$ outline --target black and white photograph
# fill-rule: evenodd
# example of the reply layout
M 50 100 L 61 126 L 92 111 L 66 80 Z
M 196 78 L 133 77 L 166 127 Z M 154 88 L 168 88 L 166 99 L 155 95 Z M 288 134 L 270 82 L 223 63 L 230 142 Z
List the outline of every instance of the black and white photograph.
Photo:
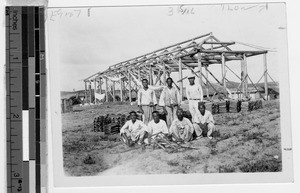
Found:
M 272 182 L 286 182 L 292 179 L 291 151 L 284 151 L 291 143 L 291 132 L 289 116 L 289 94 L 288 75 L 286 11 L 285 3 L 238 3 L 234 4 L 188 4 L 128 6 L 114 6 L 55 8 L 49 8 L 46 13 L 50 88 L 51 92 L 50 97 L 52 120 L 54 152 L 56 171 L 66 179 L 80 179 L 86 177 L 93 179 L 112 179 L 106 184 L 102 181 L 97 185 L 124 185 L 126 180 L 114 181 L 112 177 L 120 179 L 123 175 L 128 179 L 150 177 L 140 184 L 150 185 L 164 183 L 169 184 L 168 179 L 183 178 L 192 184 L 215 183 L 238 183 L 240 179 L 247 183 Z M 131 185 L 139 185 L 138 182 L 131 181 Z M 161 176 L 156 178 L 151 181 L 151 176 Z M 197 175 L 209 175 L 202 178 Z M 195 176 L 189 181 L 190 175 Z M 226 175 L 233 175 L 230 179 Z

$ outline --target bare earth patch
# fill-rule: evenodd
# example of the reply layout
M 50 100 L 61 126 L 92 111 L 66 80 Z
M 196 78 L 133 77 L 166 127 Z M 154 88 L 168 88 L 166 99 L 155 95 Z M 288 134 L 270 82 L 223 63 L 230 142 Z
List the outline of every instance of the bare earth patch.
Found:
M 62 115 L 63 125 L 63 143 L 64 165 L 66 175 L 77 176 L 112 175 L 141 174 L 168 174 L 191 173 L 219 173 L 242 172 L 277 172 L 282 170 L 281 153 L 280 118 L 279 100 L 274 101 L 268 101 L 263 103 L 264 108 L 250 112 L 242 111 L 239 113 L 226 113 L 214 115 L 216 126 L 220 133 L 220 136 L 212 140 L 204 138 L 184 144 L 187 148 L 179 152 L 167 152 L 161 149 L 154 149 L 149 145 L 144 150 L 139 147 L 128 148 L 122 143 L 118 135 L 105 136 L 102 132 L 93 132 L 93 121 L 96 116 L 110 114 L 126 113 L 132 110 L 138 110 L 137 106 L 131 106 L 125 103 L 104 104 L 100 105 L 80 107 L 74 108 L 76 112 L 66 113 Z M 187 106 L 182 107 L 187 110 Z

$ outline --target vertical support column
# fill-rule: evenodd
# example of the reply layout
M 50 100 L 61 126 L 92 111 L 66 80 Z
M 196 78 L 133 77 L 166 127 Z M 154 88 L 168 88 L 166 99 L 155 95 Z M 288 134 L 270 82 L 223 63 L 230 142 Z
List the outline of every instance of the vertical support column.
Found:
M 84 81 L 85 85 L 85 98 L 84 99 L 86 103 L 87 100 L 87 83 L 88 82 Z
M 268 91 L 268 76 L 267 65 L 267 61 L 266 52 L 263 56 L 264 64 L 264 78 L 265 92 L 265 96 L 266 100 L 269 100 Z
M 243 54 L 244 66 L 244 82 L 245 92 L 245 96 L 247 97 L 249 96 L 248 89 L 248 80 L 247 65 L 247 59 L 246 54 Z
M 179 79 L 182 80 L 183 77 L 182 72 L 182 62 L 180 57 L 178 61 L 179 67 Z M 181 98 L 183 101 L 183 81 L 181 81 L 179 82 L 180 92 Z
M 113 98 L 113 102 L 115 102 L 115 81 L 112 81 L 113 85 L 112 86 L 112 92 Z
M 242 95 L 246 96 L 245 95 L 245 81 L 244 83 L 245 79 L 245 75 L 244 64 L 244 57 L 241 61 L 241 87 Z
M 225 76 L 225 56 L 226 55 L 222 54 L 222 82 L 224 89 L 226 97 L 227 95 L 227 90 Z
M 205 66 L 205 70 L 206 84 L 206 88 L 207 100 L 210 100 L 209 91 L 209 87 L 208 74 L 208 68 L 207 70 L 208 66 Z
M 141 81 L 142 81 L 141 78 L 141 68 L 139 68 L 138 71 L 138 80 Z
M 95 77 L 94 82 L 94 104 L 96 104 L 96 95 L 97 85 L 97 81 Z
M 89 105 L 92 101 L 92 85 L 90 80 L 89 83 Z
M 163 85 L 166 85 L 166 67 L 164 62 L 162 62 L 163 66 Z
M 105 77 L 105 90 L 106 102 L 109 102 L 108 97 L 108 79 L 109 78 Z
M 150 85 L 153 85 L 153 73 L 152 66 L 150 63 L 149 69 L 150 67 L 149 77 L 149 81 Z
M 122 103 L 123 101 L 123 81 L 124 80 L 120 79 L 120 99 Z
M 198 53 L 198 67 L 199 71 L 198 75 L 199 79 L 199 84 L 202 88 L 203 83 L 202 76 L 202 68 L 201 57 L 201 53 Z
M 131 76 L 128 70 L 128 88 L 129 86 L 128 91 L 129 98 L 130 104 L 132 102 L 131 91 Z
M 102 94 L 102 78 L 99 78 L 99 94 Z

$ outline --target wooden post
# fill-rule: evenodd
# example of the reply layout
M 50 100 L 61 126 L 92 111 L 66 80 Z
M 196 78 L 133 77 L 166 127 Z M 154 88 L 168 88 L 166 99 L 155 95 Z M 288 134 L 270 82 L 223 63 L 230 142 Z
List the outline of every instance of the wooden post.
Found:
M 247 58 L 245 54 L 243 54 L 244 66 L 244 78 L 245 92 L 245 96 L 248 97 L 249 96 L 248 89 L 248 80 L 247 65 Z
M 201 53 L 198 53 L 198 67 L 199 71 L 198 75 L 199 79 L 199 84 L 202 88 L 203 83 L 202 76 L 202 68 L 201 57 Z
M 113 101 L 114 103 L 115 101 L 115 81 L 112 81 L 113 84 L 112 87 Z
M 209 91 L 209 87 L 208 74 L 208 68 L 207 70 L 208 66 L 205 66 L 205 70 L 206 84 L 206 89 L 207 99 L 210 100 Z
M 225 76 L 225 56 L 226 55 L 222 54 L 222 82 L 225 92 L 226 97 L 227 95 L 227 90 Z
M 141 81 L 142 81 L 141 78 L 141 68 L 139 68 L 138 71 L 138 80 Z
M 162 62 L 163 66 L 163 85 L 166 85 L 166 67 L 164 62 Z
M 244 62 L 244 57 L 241 61 L 241 85 L 242 95 L 246 96 L 245 95 L 245 81 L 244 83 L 245 77 Z
M 85 84 L 85 100 L 84 98 L 85 102 L 86 104 L 87 98 L 87 82 L 85 81 L 84 80 Z
M 128 70 L 128 87 L 129 85 L 128 92 L 130 104 L 132 102 L 131 93 L 131 76 Z
M 269 100 L 268 91 L 268 76 L 267 65 L 267 61 L 266 52 L 263 56 L 264 64 L 264 78 L 265 92 L 265 99 L 268 100 Z
M 150 67 L 149 77 L 149 81 L 150 85 L 153 85 L 153 73 L 152 66 L 150 63 L 149 69 Z
M 181 59 L 180 57 L 178 61 L 179 67 L 179 79 L 181 80 L 183 78 L 182 71 L 182 64 Z M 179 84 L 181 98 L 183 101 L 183 82 L 182 80 Z
M 105 86 L 106 84 L 105 90 L 106 102 L 109 102 L 108 97 L 108 79 L 109 78 L 105 77 Z
M 99 93 L 102 94 L 102 78 L 99 78 Z
M 123 81 L 124 80 L 120 79 L 120 99 L 122 103 L 123 101 Z
M 91 87 L 91 81 L 89 81 L 89 103 L 93 102 L 92 101 L 92 87 L 91 89 L 92 85 Z
M 94 78 L 94 104 L 96 104 L 96 95 L 97 83 L 96 78 Z

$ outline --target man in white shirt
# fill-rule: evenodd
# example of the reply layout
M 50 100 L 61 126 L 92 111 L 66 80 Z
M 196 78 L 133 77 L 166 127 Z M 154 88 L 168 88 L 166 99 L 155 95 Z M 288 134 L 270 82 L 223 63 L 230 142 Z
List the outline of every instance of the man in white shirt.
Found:
M 173 83 L 173 82 L 172 78 L 168 77 L 166 81 L 167 85 L 162 91 L 159 102 L 159 105 L 163 107 L 164 112 L 167 116 L 166 119 L 168 128 L 170 128 L 171 125 L 173 121 L 177 116 L 176 115 L 177 110 L 179 107 L 181 103 L 181 97 L 179 92 L 177 88 L 172 85 Z
M 177 119 L 175 119 L 172 123 L 170 130 L 171 133 L 173 138 L 176 140 L 174 141 L 183 141 L 187 142 L 191 140 L 194 130 L 193 126 L 189 119 L 183 117 L 183 111 L 182 109 L 178 109 L 176 115 L 177 113 Z
M 143 114 L 143 122 L 147 125 L 152 119 L 152 113 L 155 109 L 155 105 L 157 105 L 157 101 L 154 90 L 150 89 L 148 86 L 148 82 L 147 78 L 142 80 L 143 88 L 139 89 L 138 94 L 138 105 L 142 114 Z
M 205 104 L 200 102 L 199 101 L 198 106 L 199 110 L 196 112 L 194 122 L 195 122 L 193 125 L 198 139 L 201 135 L 206 136 L 210 139 L 212 139 L 212 135 L 211 137 L 212 132 L 216 130 L 215 128 L 214 121 L 213 117 L 210 111 L 206 110 Z
M 143 144 L 144 142 L 144 140 L 147 136 L 147 128 L 145 124 L 142 121 L 138 120 L 137 119 L 137 114 L 135 111 L 131 111 L 133 112 L 130 112 L 130 116 L 131 120 L 127 121 L 122 127 L 120 130 L 120 134 L 123 140 L 128 146 L 132 146 L 134 143 L 138 142 L 138 144 Z
M 203 100 L 203 93 L 202 86 L 200 85 L 196 85 L 195 82 L 195 76 L 193 75 L 188 76 L 189 84 L 186 89 L 186 93 L 187 99 L 189 102 L 189 110 L 191 114 L 192 118 L 193 123 L 194 122 L 194 118 L 196 113 L 198 110 L 198 102 L 202 102 Z
M 151 120 L 148 124 L 148 131 L 147 129 L 149 136 L 153 136 L 153 138 L 156 134 L 161 133 L 168 135 L 169 133 L 166 122 L 164 120 L 160 119 L 159 120 L 159 115 L 158 111 L 154 111 L 152 114 L 153 118 L 153 120 Z

